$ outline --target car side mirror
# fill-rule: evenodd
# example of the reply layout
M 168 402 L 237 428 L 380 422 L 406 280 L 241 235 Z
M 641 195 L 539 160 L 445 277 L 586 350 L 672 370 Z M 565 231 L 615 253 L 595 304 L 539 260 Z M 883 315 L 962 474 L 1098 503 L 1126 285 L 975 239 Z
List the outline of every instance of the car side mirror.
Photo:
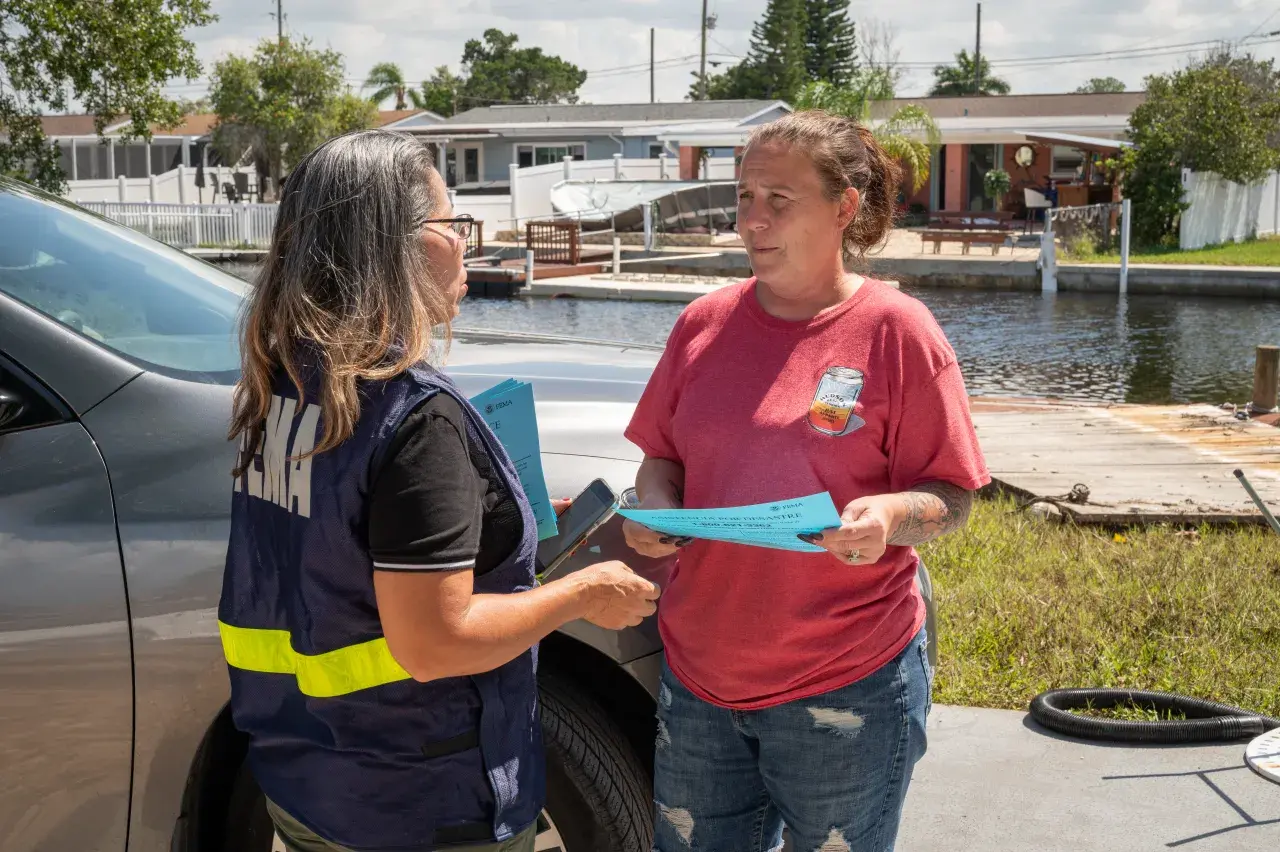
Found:
M 4 388 L 0 388 L 0 429 L 17 420 L 25 411 L 27 406 L 23 398 L 16 393 Z

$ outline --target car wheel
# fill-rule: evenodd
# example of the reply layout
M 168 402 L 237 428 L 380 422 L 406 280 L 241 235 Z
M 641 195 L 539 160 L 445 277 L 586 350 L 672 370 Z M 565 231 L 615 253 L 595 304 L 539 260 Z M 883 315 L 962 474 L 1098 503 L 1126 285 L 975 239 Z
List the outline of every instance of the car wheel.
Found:
M 648 852 L 652 847 L 652 782 L 626 737 L 601 706 L 580 688 L 552 673 L 539 673 L 542 724 L 547 756 L 547 812 L 535 848 L 541 852 Z
M 284 844 L 275 837 L 274 827 L 266 807 L 266 801 L 251 773 L 247 761 L 241 764 L 233 786 L 227 814 L 227 821 L 224 833 L 224 852 L 286 852 Z
M 539 818 L 535 852 L 648 852 L 652 845 L 652 783 L 620 729 L 609 720 L 604 710 L 579 688 L 554 676 L 543 676 L 540 685 L 541 715 L 547 758 L 547 806 Z M 263 796 L 246 763 L 239 769 L 229 805 L 223 852 L 288 852 L 275 833 Z

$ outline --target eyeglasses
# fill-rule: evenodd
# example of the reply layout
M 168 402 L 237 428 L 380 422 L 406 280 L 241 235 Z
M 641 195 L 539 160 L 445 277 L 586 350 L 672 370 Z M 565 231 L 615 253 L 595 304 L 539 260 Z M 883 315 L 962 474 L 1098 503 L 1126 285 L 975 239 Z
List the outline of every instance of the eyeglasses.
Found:
M 462 216 L 451 218 L 431 218 L 423 220 L 419 225 L 433 224 L 444 224 L 448 225 L 450 229 L 462 239 L 466 240 L 470 237 L 474 223 L 474 218 L 470 215 L 462 215 Z

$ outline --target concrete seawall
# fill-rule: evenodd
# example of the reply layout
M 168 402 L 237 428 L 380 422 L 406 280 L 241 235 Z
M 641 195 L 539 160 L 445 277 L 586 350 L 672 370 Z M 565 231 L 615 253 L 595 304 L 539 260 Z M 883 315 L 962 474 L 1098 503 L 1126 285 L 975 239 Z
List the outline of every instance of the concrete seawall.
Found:
M 897 281 L 906 286 L 977 290 L 1038 292 L 1043 287 L 1036 260 L 978 256 L 944 257 L 924 255 L 917 257 L 869 257 L 866 266 L 874 277 Z M 1280 298 L 1280 268 L 1145 264 L 1130 266 L 1128 290 L 1132 294 Z M 744 278 L 752 274 L 745 252 L 729 250 L 712 256 L 668 262 L 659 259 L 628 264 L 627 271 L 663 275 L 710 275 Z M 1119 293 L 1119 265 L 1058 264 L 1058 289 L 1065 292 Z
M 1262 298 L 1280 298 L 1280 268 L 1261 267 L 1187 266 L 1149 264 L 1131 266 L 1129 272 L 1128 291 L 1134 294 L 1216 296 Z M 1058 284 L 1060 290 L 1095 292 L 1119 292 L 1119 268 L 1115 266 L 1072 264 L 1058 266 Z
M 978 256 L 950 257 L 922 255 L 906 257 L 868 257 L 864 268 L 875 277 L 913 287 L 997 291 L 1039 292 L 1043 286 L 1036 260 Z M 1243 267 L 1145 264 L 1130 266 L 1128 292 L 1137 295 L 1214 296 L 1268 299 L 1280 297 L 1280 267 Z M 725 249 L 703 257 L 686 254 L 672 260 L 659 257 L 628 262 L 624 267 L 627 273 L 656 276 L 704 277 L 742 280 L 753 274 L 744 250 Z M 1065 292 L 1119 293 L 1119 269 L 1118 265 L 1058 264 L 1058 290 Z M 264 252 L 196 249 L 188 253 L 216 263 L 253 264 L 261 260 Z

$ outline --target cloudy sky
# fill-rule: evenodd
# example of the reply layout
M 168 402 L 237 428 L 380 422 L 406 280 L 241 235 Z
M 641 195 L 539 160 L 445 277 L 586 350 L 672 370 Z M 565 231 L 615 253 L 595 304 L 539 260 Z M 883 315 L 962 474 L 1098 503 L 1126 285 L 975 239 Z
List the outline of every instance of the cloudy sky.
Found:
M 597 103 L 649 101 L 649 29 L 656 29 L 657 100 L 683 100 L 699 60 L 698 0 L 380 0 L 358 4 L 349 0 L 282 0 L 287 31 L 340 51 L 346 58 L 347 76 L 357 89 L 373 63 L 389 60 L 399 63 L 410 81 L 421 80 L 443 63 L 458 71 L 463 43 L 493 26 L 519 35 L 521 45 L 540 47 L 591 72 L 580 94 L 583 100 Z M 982 5 L 982 49 L 1015 92 L 1068 92 L 1092 76 L 1117 76 L 1133 89 L 1141 86 L 1144 75 L 1178 67 L 1211 39 L 1236 40 L 1252 35 L 1255 55 L 1280 57 L 1280 24 L 1280 0 L 987 0 Z M 930 67 L 974 46 L 976 4 L 962 0 L 851 1 L 851 16 L 857 21 L 877 20 L 893 28 L 901 61 L 909 67 L 903 94 L 924 94 L 932 79 Z M 211 0 L 219 22 L 190 33 L 206 66 L 229 53 L 249 52 L 260 38 L 274 36 L 276 0 Z M 709 0 L 708 9 L 718 19 L 707 45 L 711 61 L 732 64 L 747 51 L 751 27 L 764 9 L 765 0 Z M 202 94 L 202 82 L 174 85 L 171 94 L 192 97 Z

